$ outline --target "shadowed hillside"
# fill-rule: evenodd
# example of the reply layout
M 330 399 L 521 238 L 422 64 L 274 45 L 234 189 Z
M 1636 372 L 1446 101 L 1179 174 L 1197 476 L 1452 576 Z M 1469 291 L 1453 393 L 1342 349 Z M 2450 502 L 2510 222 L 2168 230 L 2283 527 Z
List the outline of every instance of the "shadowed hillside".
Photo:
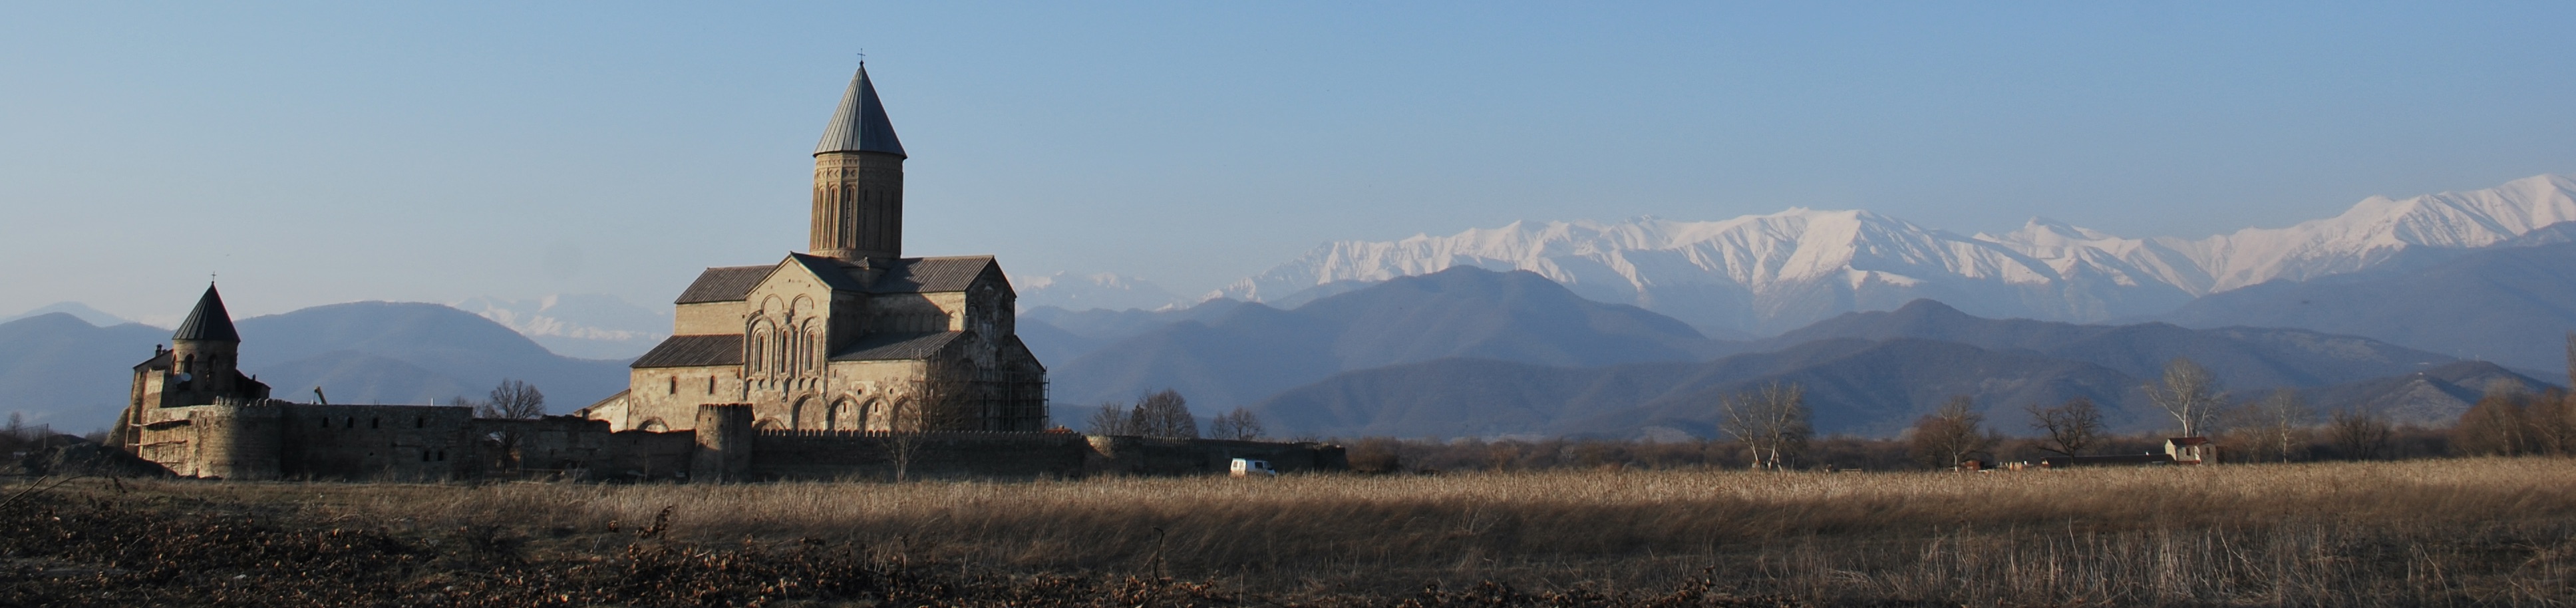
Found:
M 2422 269 L 2331 277 L 2305 282 L 2273 282 L 2204 297 L 2160 318 L 2189 327 L 2245 326 L 2292 327 L 2375 338 L 2461 357 L 2490 360 L 2523 369 L 2558 370 L 2564 363 L 2563 333 L 2576 327 L 2576 243 L 2551 242 L 2571 227 L 2562 226 L 2532 234 L 2534 245 L 2477 250 Z
M 23 413 L 30 424 L 50 424 L 59 432 L 80 433 L 105 427 L 128 402 L 133 365 L 152 357 L 154 344 L 168 344 L 171 330 L 130 323 L 104 327 L 94 326 L 70 314 L 57 312 L 0 323 L 0 409 Z
M 1140 392 L 1170 387 L 1214 408 L 1249 404 L 1286 389 L 1344 371 L 1453 357 L 1481 358 L 1558 366 L 1579 366 L 1698 359 L 1718 347 L 1681 322 L 1633 307 L 1588 301 L 1537 275 L 1524 272 L 1502 273 L 1463 267 L 1435 274 L 1403 278 L 1318 300 L 1289 312 L 1256 304 L 1237 305 L 1215 320 L 1179 322 L 1132 337 L 1073 360 L 1051 365 L 1057 402 L 1086 403 L 1133 398 Z
M 2019 319 L 1989 319 L 1971 316 L 1934 300 L 1915 300 L 1894 311 L 1849 313 L 1757 343 L 1750 350 L 1773 350 L 1822 339 L 1841 338 L 1883 339 L 1912 338 L 1961 343 L 1988 349 L 2028 351 L 2055 358 L 2087 362 L 2139 377 L 2154 377 L 2172 358 L 2187 356 L 2215 370 L 2226 383 L 2239 386 L 2317 386 L 2420 371 L 2450 362 L 2455 358 L 2360 337 L 2296 329 L 2241 327 L 2195 330 L 2162 323 L 2123 325 L 2087 325 Z
M 570 411 L 624 389 L 628 378 L 623 361 L 573 359 L 555 355 L 533 341 L 490 320 L 443 305 L 420 303 L 360 302 L 313 307 L 282 314 L 240 320 L 244 372 L 261 374 L 281 399 L 309 400 L 311 387 L 321 386 L 335 403 L 434 403 L 459 395 L 479 395 L 505 378 L 524 379 L 546 392 L 551 410 Z
M 310 308 L 284 314 L 243 319 L 236 324 L 244 339 L 242 371 L 272 386 L 277 398 L 311 403 L 313 386 L 322 386 L 333 403 L 442 403 L 455 396 L 479 396 L 506 377 L 526 380 L 546 392 L 550 409 L 559 412 L 581 407 L 624 388 L 627 376 L 623 361 L 582 360 L 557 356 L 515 332 L 476 315 L 435 304 L 364 302 Z M 133 366 L 151 357 L 154 344 L 168 344 L 172 330 L 136 324 L 97 327 L 57 312 L 0 324 L 0 396 L 0 409 L 26 413 L 29 423 L 48 423 L 63 431 L 82 432 L 105 427 L 128 402 Z
M 2150 408 L 2135 389 L 2144 381 L 2100 366 L 2018 352 L 1993 351 L 1962 344 L 1910 339 L 1885 340 L 1833 339 L 1772 352 L 1737 355 L 1702 364 L 1641 364 L 1596 368 L 1562 368 L 1482 360 L 1445 360 L 1347 373 L 1286 392 L 1255 407 L 1257 412 L 1299 433 L 1328 436 L 1430 436 L 1583 435 L 1632 438 L 1659 428 L 1702 437 L 1717 436 L 1718 398 L 1775 380 L 1805 385 L 1817 432 L 1891 435 L 1953 395 L 1967 394 L 1989 407 L 1990 421 L 2018 433 L 2020 403 L 2055 403 L 2081 395 L 2104 405 L 2113 423 L 2125 428 L 2153 422 Z

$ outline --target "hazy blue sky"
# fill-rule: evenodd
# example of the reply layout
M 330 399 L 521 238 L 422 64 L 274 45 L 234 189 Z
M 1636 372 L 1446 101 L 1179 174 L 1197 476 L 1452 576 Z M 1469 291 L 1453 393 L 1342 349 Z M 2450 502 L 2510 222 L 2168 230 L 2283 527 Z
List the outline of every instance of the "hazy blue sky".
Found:
M 1532 219 L 1723 218 L 1791 207 L 1866 208 L 1963 233 L 2009 229 L 2035 214 L 2128 235 L 2200 235 L 2327 216 L 2363 197 L 2480 188 L 2538 173 L 2576 171 L 2576 3 L 2003 3 L 1518 4 L 1474 3 L 877 4 L 516 2 L 396 7 L 354 2 L 212 8 L 213 3 L 8 5 L 0 17 L 0 315 L 67 299 L 150 320 L 175 318 L 215 271 L 242 316 L 365 298 L 433 301 L 599 291 L 661 306 L 702 266 L 768 263 L 804 245 L 811 149 L 862 47 L 908 151 L 908 254 L 996 253 L 1014 274 L 1119 271 L 1193 294 L 1273 265 L 1326 240 L 1396 238 Z

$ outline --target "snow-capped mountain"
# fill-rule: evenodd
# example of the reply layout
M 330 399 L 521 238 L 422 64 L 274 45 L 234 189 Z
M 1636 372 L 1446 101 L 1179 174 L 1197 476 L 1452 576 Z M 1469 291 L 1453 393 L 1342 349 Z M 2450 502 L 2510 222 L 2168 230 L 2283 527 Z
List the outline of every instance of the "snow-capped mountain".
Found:
M 2196 240 L 2167 237 L 2127 239 L 2043 219 L 2033 219 L 2022 229 L 2002 235 L 1976 235 L 1977 239 L 1998 243 L 2062 269 L 2086 267 L 2180 287 L 2196 296 L 2239 288 L 2277 279 L 2302 280 L 2370 268 L 2415 248 L 2457 249 L 2485 247 L 2507 241 L 2535 229 L 2576 218 L 2576 180 L 2562 175 L 2540 175 L 2481 190 L 2442 193 L 2397 200 L 2373 196 L 2336 217 L 2309 221 L 2285 228 L 2251 228 Z
M 1014 278 L 1014 288 L 1020 308 L 1052 306 L 1069 310 L 1107 309 L 1112 310 L 1142 309 L 1153 310 L 1184 303 L 1189 301 L 1151 282 L 1133 277 L 1107 273 L 1080 275 L 1059 272 L 1049 275 Z
M 509 328 L 563 356 L 599 359 L 618 359 L 639 356 L 668 336 L 671 326 L 670 313 L 635 305 L 613 295 L 599 294 L 559 294 L 524 300 L 509 300 L 487 297 L 472 298 L 450 306 L 484 317 Z
M 1890 309 L 1916 298 L 1932 298 L 1977 315 L 2091 321 L 2160 313 L 2202 295 L 2278 279 L 2300 280 L 2369 268 L 2413 249 L 2482 248 L 2559 221 L 2576 220 L 2576 179 L 2544 174 L 2484 190 L 2427 195 L 2400 200 L 2372 196 L 2340 215 L 2283 228 L 2255 228 L 2194 240 L 2171 237 L 2132 239 L 2039 218 L 2008 234 L 1964 236 L 1865 211 L 1824 211 L 1799 208 L 1714 222 L 1642 218 L 1626 222 L 1524 222 L 1441 237 L 1420 235 L 1393 242 L 1335 242 L 1206 296 L 1272 302 L 1302 299 L 1299 292 L 1345 290 L 1352 284 L 1434 272 L 1457 265 L 1538 272 L 1592 299 L 1635 304 L 1709 329 L 1771 334 L 1845 312 Z

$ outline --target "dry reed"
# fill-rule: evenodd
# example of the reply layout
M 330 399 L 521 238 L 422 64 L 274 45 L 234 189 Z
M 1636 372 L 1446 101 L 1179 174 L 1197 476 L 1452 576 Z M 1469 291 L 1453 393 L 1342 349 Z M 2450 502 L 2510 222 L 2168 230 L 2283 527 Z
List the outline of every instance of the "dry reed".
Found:
M 1962 473 L 1759 473 L 1732 471 L 1568 471 L 1420 476 L 1294 476 L 1273 480 L 1118 478 L 1073 481 L 670 485 L 497 484 L 475 485 L 156 483 L 151 490 L 216 503 L 277 505 L 304 518 L 430 530 L 499 525 L 536 537 L 588 538 L 603 530 L 643 527 L 668 507 L 673 538 L 708 544 L 808 539 L 865 546 L 883 554 L 1028 572 L 1140 573 L 1212 580 L 1256 593 L 1390 595 L 1431 583 L 1455 586 L 1496 579 L 1526 588 L 1664 589 L 1701 576 L 1725 594 L 1786 596 L 1824 603 L 1883 601 L 2039 605 L 2424 605 L 2428 604 L 2557 605 L 2576 603 L 2576 461 L 2553 459 L 2466 460 Z M 555 543 L 549 551 L 585 551 L 578 543 Z

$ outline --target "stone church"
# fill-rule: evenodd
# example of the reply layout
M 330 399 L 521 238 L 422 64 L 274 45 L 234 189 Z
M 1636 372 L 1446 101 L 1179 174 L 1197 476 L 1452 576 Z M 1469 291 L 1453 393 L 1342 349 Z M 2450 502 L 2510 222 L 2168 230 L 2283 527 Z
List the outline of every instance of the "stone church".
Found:
M 759 430 L 902 431 L 1041 431 L 1048 427 L 1046 370 L 1014 333 L 1015 293 L 993 256 L 905 257 L 902 250 L 903 163 L 908 158 L 863 64 L 855 75 L 815 150 L 810 243 L 806 253 L 789 253 L 775 264 L 708 268 L 676 298 L 673 335 L 633 363 L 629 389 L 580 411 L 578 415 L 608 422 L 614 430 L 677 431 L 691 429 L 702 403 L 749 403 Z
M 233 479 L 477 479 L 672 480 L 841 479 L 892 474 L 996 478 L 1072 478 L 1095 474 L 1211 474 L 1226 471 L 1232 458 L 1261 459 L 1285 471 L 1346 469 L 1342 448 L 1325 444 L 1080 435 L 1049 427 L 1046 371 L 1014 333 L 1015 294 L 991 256 L 904 257 L 900 246 L 904 151 L 862 65 L 817 146 L 810 247 L 770 265 L 708 268 L 675 299 L 674 335 L 631 364 L 629 389 L 570 415 L 525 419 L 483 418 L 464 406 L 300 403 L 270 398 L 270 387 L 237 368 L 242 340 L 212 285 L 165 348 L 135 367 L 131 400 L 107 442 L 180 477 Z

